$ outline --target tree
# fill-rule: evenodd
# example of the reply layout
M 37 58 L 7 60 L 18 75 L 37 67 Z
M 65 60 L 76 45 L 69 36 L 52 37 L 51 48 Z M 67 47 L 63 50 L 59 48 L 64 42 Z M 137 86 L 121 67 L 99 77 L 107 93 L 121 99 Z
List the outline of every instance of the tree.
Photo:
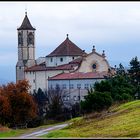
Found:
M 62 99 L 64 92 L 63 94 L 63 90 L 58 86 L 60 85 L 56 85 L 56 87 L 57 88 L 48 90 L 48 94 L 47 92 L 48 98 L 48 113 L 49 117 L 56 118 L 56 116 L 60 115 L 61 113 L 62 115 L 62 111 L 64 106 L 63 99 Z
M 8 121 L 8 122 L 10 125 L 12 127 L 18 124 L 23 123 L 29 123 L 27 122 L 35 117 L 36 117 L 36 105 L 34 101 L 32 96 L 28 93 L 29 86 L 28 81 L 24 80 L 22 81 L 20 81 L 15 84 L 13 83 L 8 83 L 7 85 L 3 85 L 0 89 L 1 93 L 1 95 L 3 95 L 7 101 L 10 109 L 11 109 L 9 114 Z M 0 101 L 2 102 L 2 101 L 4 102 L 4 100 L 4 99 Z
M 71 116 L 71 112 L 70 108 L 65 104 L 67 103 L 64 103 L 63 96 L 64 96 L 68 93 L 66 92 L 62 89 L 61 89 L 59 85 L 56 85 L 56 87 L 52 89 L 49 89 L 47 93 L 48 103 L 47 109 L 47 113 L 46 117 L 49 119 L 50 118 L 56 120 L 65 120 L 66 118 L 70 118 Z
M 124 66 L 120 63 L 119 66 L 120 67 L 116 69 L 118 70 L 116 71 L 118 75 L 125 75 L 126 74 Z
M 45 108 L 47 104 L 48 100 L 47 94 L 43 92 L 41 88 L 39 88 L 38 91 L 33 93 L 33 96 L 38 106 L 38 114 L 39 116 L 43 116 L 45 112 L 44 111 Z
M 132 84 L 137 85 L 139 84 L 140 80 L 140 62 L 138 60 L 137 55 L 134 59 L 133 57 L 132 60 L 130 62 L 130 69 L 128 71 L 132 79 Z
M 109 79 L 102 81 L 99 83 L 95 83 L 94 87 L 95 91 L 102 92 L 110 92 L 111 94 L 112 99 L 115 101 L 119 102 L 124 100 L 125 98 L 122 97 L 122 96 L 124 93 L 129 95 L 133 98 L 127 98 L 130 99 L 134 98 L 135 93 L 136 91 L 135 92 L 135 87 L 132 85 L 130 81 L 131 81 L 130 77 L 126 75 L 127 74 L 121 75 L 120 73 L 114 76 L 109 78 Z
M 107 109 L 111 106 L 112 102 L 112 100 L 111 96 L 109 92 L 101 92 L 95 91 L 93 92 L 92 90 L 88 90 L 88 94 L 89 95 L 85 96 L 85 100 L 80 102 L 81 106 L 82 112 L 86 112 L 86 113 L 88 112 L 97 111 L 99 112 L 105 109 Z
M 136 94 L 138 94 L 138 98 L 140 99 L 140 62 L 138 60 L 137 55 L 134 59 L 133 57 L 132 60 L 130 62 L 130 69 L 128 70 L 130 78 L 131 78 L 131 84 L 134 85 L 136 90 L 135 91 Z
M 4 125 L 8 123 L 8 120 L 11 114 L 11 107 L 8 101 L 8 98 L 2 95 L 0 95 L 0 122 L 3 126 Z

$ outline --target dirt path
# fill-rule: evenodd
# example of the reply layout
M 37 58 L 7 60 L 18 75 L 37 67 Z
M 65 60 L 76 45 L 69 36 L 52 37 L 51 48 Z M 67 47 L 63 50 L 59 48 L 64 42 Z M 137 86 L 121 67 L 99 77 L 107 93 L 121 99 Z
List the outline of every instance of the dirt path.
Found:
M 21 136 L 17 138 L 20 138 L 22 139 L 27 138 L 35 138 L 43 135 L 48 133 L 49 132 L 57 129 L 61 129 L 69 125 L 67 122 L 66 124 L 64 124 L 53 126 L 50 127 L 45 129 L 36 131 L 29 134 L 24 134 Z

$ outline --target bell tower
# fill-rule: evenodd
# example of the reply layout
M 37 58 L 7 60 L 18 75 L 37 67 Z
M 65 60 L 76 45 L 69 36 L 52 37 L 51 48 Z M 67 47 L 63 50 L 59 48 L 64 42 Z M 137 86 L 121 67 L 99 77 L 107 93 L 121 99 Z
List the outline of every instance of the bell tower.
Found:
M 25 79 L 24 71 L 27 67 L 31 67 L 31 66 L 35 65 L 35 31 L 36 29 L 32 27 L 32 26 L 28 18 L 27 13 L 28 12 L 25 12 L 25 16 L 23 21 L 20 27 L 18 29 L 17 27 L 18 39 L 18 61 L 16 65 L 16 81 L 22 80 Z

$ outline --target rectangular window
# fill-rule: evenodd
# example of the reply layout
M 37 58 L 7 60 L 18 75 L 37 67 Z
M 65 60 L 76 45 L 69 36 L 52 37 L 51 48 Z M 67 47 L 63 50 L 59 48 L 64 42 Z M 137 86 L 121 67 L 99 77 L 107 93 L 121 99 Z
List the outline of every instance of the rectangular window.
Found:
M 62 85 L 63 89 L 66 89 L 66 84 L 64 84 Z
M 53 89 L 53 86 L 51 84 L 49 88 L 52 89 Z
M 70 89 L 74 89 L 74 85 L 72 84 L 70 84 Z
M 63 96 L 63 101 L 66 101 L 66 96 Z
M 89 84 L 85 84 L 85 89 L 88 89 L 89 88 Z
M 77 99 L 76 96 L 73 97 L 74 101 L 78 100 Z
M 74 60 L 74 57 L 71 58 Z
M 53 58 L 51 58 L 50 61 L 53 62 Z
M 63 62 L 63 58 L 60 58 L 60 61 Z
M 70 97 L 68 95 L 67 97 L 67 101 L 69 101 Z
M 35 83 L 35 79 L 34 78 L 33 83 Z
M 81 84 L 77 84 L 77 88 L 80 89 L 81 88 Z
M 36 91 L 37 90 L 33 89 L 33 93 L 36 93 Z

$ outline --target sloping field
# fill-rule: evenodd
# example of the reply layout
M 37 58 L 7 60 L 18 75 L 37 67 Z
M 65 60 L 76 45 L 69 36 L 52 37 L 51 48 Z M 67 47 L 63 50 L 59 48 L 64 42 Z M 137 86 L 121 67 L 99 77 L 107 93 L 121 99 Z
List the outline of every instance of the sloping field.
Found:
M 102 114 L 100 114 L 98 113 L 89 115 L 85 118 L 82 117 L 77 119 L 73 120 L 73 124 L 68 127 L 61 130 L 57 130 L 49 133 L 48 134 L 43 136 L 43 137 L 47 138 L 66 138 L 64 137 L 71 138 L 76 138 L 81 137 L 86 138 L 84 137 L 101 138 L 140 138 L 140 100 L 136 100 L 136 101 L 129 102 L 121 105 L 120 106 L 111 108 L 108 112 L 102 112 Z

